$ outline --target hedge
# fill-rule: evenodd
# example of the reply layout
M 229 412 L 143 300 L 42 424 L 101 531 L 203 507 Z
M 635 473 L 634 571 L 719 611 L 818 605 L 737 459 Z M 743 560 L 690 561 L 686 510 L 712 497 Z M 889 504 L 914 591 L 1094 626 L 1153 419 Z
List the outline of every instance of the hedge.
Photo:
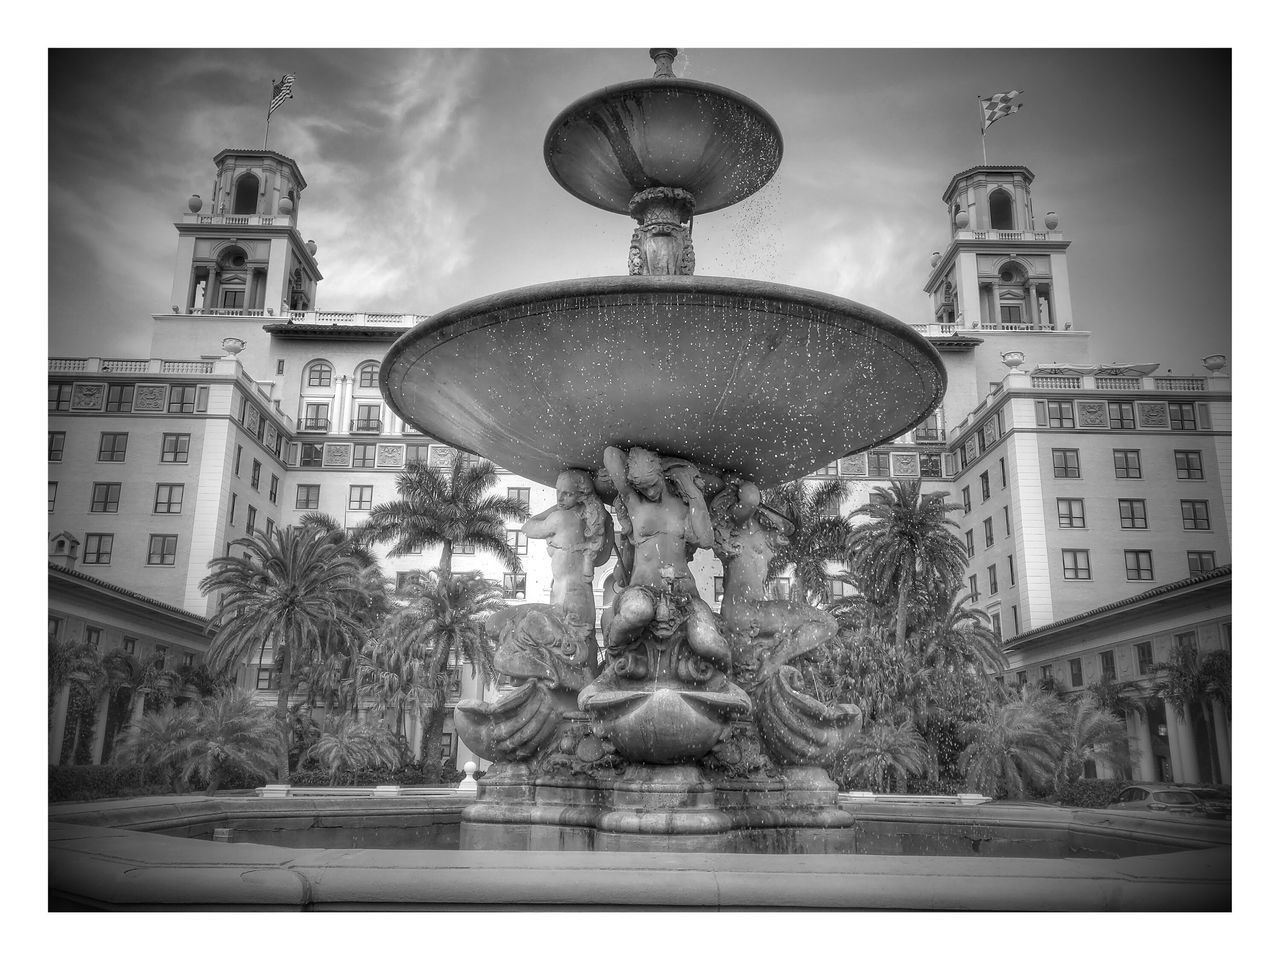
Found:
M 1118 780 L 1082 779 L 1081 780 L 1063 785 L 1053 799 L 1062 806 L 1085 808 L 1102 808 L 1114 803 L 1127 781 Z

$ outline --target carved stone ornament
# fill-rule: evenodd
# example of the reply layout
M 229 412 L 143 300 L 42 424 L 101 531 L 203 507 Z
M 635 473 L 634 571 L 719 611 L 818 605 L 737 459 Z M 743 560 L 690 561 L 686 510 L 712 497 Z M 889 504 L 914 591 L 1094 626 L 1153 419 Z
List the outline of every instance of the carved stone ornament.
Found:
M 920 473 L 918 458 L 913 454 L 893 454 L 893 472 L 895 476 L 910 477 L 918 477 Z
M 268 423 L 265 429 L 264 436 L 264 443 L 269 450 L 275 450 L 278 433 L 274 425 Z
M 846 475 L 858 477 L 865 477 L 867 474 L 867 463 L 866 454 L 858 454 L 851 457 L 845 457 L 840 459 L 839 464 L 839 471 L 841 475 Z
M 165 405 L 167 386 L 156 384 L 138 384 L 135 389 L 133 403 L 134 412 L 164 411 Z
M 405 458 L 405 444 L 379 444 L 376 453 L 376 467 L 400 468 L 404 466 Z
M 256 433 L 260 422 L 261 416 L 259 410 L 254 406 L 250 405 L 246 414 L 246 421 L 245 426 L 250 433 Z
M 1154 402 L 1141 402 L 1137 402 L 1138 425 L 1143 428 L 1160 429 L 1167 429 L 1169 425 L 1168 410 L 1166 403 Z
M 322 462 L 324 467 L 350 467 L 352 462 L 352 444 L 346 443 L 326 443 Z
M 104 408 L 106 387 L 105 383 L 74 383 L 70 407 L 73 410 L 99 411 Z
M 633 275 L 693 275 L 695 263 L 690 227 L 683 225 L 691 220 L 694 202 L 691 194 L 679 188 L 667 187 L 654 187 L 639 192 L 630 201 L 630 212 L 639 224 L 633 232 L 628 255 L 628 274 Z
M 1110 425 L 1106 401 L 1077 401 L 1076 404 L 1078 425 L 1082 427 L 1093 428 L 1106 428 Z

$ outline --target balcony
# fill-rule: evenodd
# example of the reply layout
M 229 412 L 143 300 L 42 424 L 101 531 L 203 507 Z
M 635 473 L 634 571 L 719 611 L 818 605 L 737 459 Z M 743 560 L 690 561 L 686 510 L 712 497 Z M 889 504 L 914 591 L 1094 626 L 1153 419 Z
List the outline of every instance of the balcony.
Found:
M 267 226 L 288 225 L 292 222 L 290 216 L 284 215 L 256 214 L 245 215 L 188 213 L 183 215 L 183 222 L 204 225 Z
M 953 238 L 960 241 L 967 240 L 1034 241 L 1064 240 L 1064 235 L 1059 231 L 990 230 L 956 230 Z
M 912 434 L 912 439 L 914 443 L 931 442 L 943 442 L 944 440 L 940 430 L 935 426 L 923 426 L 915 429 Z
M 1035 326 L 1027 324 L 1003 323 L 983 323 L 970 325 L 962 323 L 929 323 L 923 324 L 915 323 L 910 325 L 915 331 L 930 337 L 945 337 L 968 334 L 976 332 L 1016 332 L 1028 334 L 1051 334 L 1077 332 L 1077 331 L 1060 330 L 1048 325 Z
M 326 418 L 305 418 L 299 423 L 298 432 L 312 432 L 327 433 L 330 428 L 330 421 Z
M 349 428 L 349 432 L 356 433 L 381 433 L 382 429 L 382 419 L 357 419 L 350 421 Z
M 428 315 L 330 311 L 286 311 L 281 318 L 292 324 L 310 324 L 332 326 L 372 326 L 409 328 L 428 318 Z

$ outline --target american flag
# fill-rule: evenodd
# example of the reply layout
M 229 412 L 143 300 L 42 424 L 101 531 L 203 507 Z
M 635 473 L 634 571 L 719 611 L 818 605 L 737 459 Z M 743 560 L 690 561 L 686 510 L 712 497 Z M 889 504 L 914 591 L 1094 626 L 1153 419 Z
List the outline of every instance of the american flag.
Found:
M 1007 92 L 995 94 L 988 98 L 981 98 L 981 104 L 984 114 L 983 132 L 998 119 L 1018 111 L 1022 107 L 1021 103 L 1013 104 L 1013 100 L 1021 95 L 1022 91 L 1012 90 Z
M 292 88 L 296 78 L 293 74 L 286 73 L 278 82 L 273 82 L 272 98 L 268 112 L 268 118 L 285 100 L 293 98 Z

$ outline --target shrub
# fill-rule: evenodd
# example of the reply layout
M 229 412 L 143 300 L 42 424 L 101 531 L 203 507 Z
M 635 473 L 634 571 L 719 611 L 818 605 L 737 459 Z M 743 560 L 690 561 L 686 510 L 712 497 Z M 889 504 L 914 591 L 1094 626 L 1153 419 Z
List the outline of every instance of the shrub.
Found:
M 170 793 L 172 789 L 167 777 L 145 766 L 136 764 L 118 765 L 49 765 L 49 802 L 86 801 L 118 797 L 145 796 Z
M 1103 808 L 1116 800 L 1126 781 L 1118 780 L 1082 779 L 1075 782 L 1062 785 L 1053 799 L 1062 806 L 1089 808 Z

